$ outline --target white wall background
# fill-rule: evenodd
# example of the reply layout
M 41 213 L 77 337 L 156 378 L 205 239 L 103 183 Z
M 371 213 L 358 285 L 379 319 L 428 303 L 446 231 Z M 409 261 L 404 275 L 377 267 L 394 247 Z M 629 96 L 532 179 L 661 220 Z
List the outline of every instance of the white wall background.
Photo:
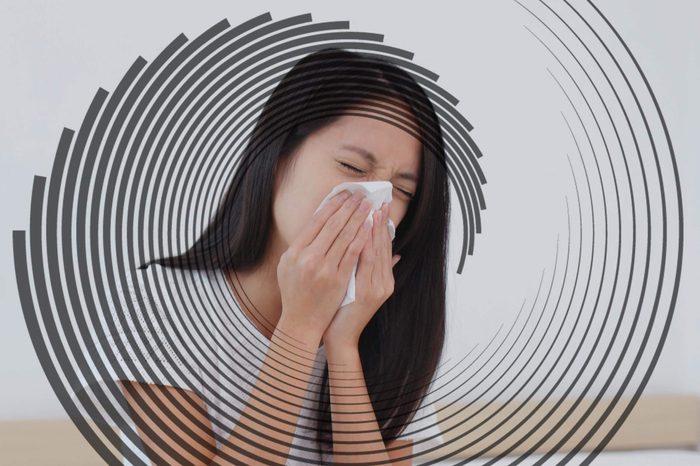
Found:
M 541 64 L 528 67 L 512 44 L 526 42 L 522 11 L 509 0 L 476 0 L 441 5 L 367 1 L 342 2 L 298 1 L 231 2 L 227 1 L 192 2 L 172 1 L 94 3 L 86 1 L 60 2 L 0 2 L 0 62 L 2 66 L 0 93 L 0 134 L 2 213 L 5 229 L 0 270 L 0 298 L 3 304 L 0 329 L 0 419 L 60 417 L 64 414 L 37 361 L 23 319 L 16 287 L 12 254 L 11 231 L 27 228 L 32 176 L 49 174 L 62 127 L 77 129 L 98 85 L 110 91 L 138 55 L 152 59 L 181 31 L 191 39 L 224 17 L 233 25 L 270 10 L 274 20 L 310 11 L 315 21 L 349 20 L 352 30 L 383 33 L 386 43 L 415 52 L 414 61 L 441 75 L 439 84 L 461 100 L 458 107 L 475 126 L 473 134 L 486 156 L 481 160 L 489 183 L 484 187 L 488 209 L 483 213 L 484 233 L 478 236 L 475 256 L 469 257 L 464 275 L 455 277 L 450 287 L 460 288 L 459 301 L 454 295 L 450 306 L 463 312 L 452 315 L 447 358 L 460 358 L 480 335 L 490 334 L 502 324 L 508 325 L 524 298 L 532 295 L 532 283 L 524 283 L 518 278 L 551 265 L 551 258 L 540 253 L 551 250 L 552 238 L 541 239 L 542 245 L 523 239 L 520 244 L 504 236 L 504 225 L 511 225 L 520 201 L 518 194 L 502 188 L 516 182 L 522 162 L 508 153 L 538 147 L 554 148 L 558 141 L 548 137 L 547 128 L 562 124 L 543 108 L 533 116 L 511 103 L 533 101 L 553 86 Z M 700 392 L 700 320 L 699 303 L 700 254 L 696 241 L 700 228 L 700 143 L 696 131 L 700 120 L 700 31 L 696 26 L 700 17 L 700 4 L 691 0 L 658 1 L 618 0 L 598 4 L 629 45 L 644 70 L 659 101 L 673 139 L 684 193 L 685 243 L 683 274 L 674 323 L 647 392 Z M 544 201 L 542 209 L 552 208 L 552 222 L 558 226 L 561 197 L 546 203 L 548 191 L 533 190 L 531 195 Z M 505 254 L 519 254 L 509 270 L 489 260 L 495 248 L 502 248 Z M 523 118 L 535 124 L 503 137 L 503 127 L 515 129 Z M 479 277 L 479 282 L 494 287 L 479 290 L 471 277 Z M 456 267 L 458 250 L 453 247 L 452 272 Z M 518 83 L 507 73 L 522 72 Z M 505 293 L 500 285 L 504 280 L 512 284 Z M 492 100 L 496 87 L 503 101 Z M 489 68 L 468 65 L 489 63 Z M 473 291 L 473 300 L 463 301 Z

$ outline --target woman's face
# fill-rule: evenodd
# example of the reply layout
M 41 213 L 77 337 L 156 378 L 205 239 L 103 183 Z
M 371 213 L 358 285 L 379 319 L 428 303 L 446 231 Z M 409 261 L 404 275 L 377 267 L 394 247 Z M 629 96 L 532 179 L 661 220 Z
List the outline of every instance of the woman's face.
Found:
M 412 195 L 416 192 L 421 160 L 421 144 L 419 140 L 390 122 L 384 122 L 370 116 L 344 115 L 332 123 L 310 134 L 291 156 L 295 158 L 282 181 L 281 170 L 277 172 L 273 210 L 274 222 L 280 240 L 288 247 L 307 224 L 322 201 L 337 184 L 344 182 L 377 181 L 388 181 L 393 184 L 392 201 L 389 205 L 389 216 L 397 228 L 406 213 Z

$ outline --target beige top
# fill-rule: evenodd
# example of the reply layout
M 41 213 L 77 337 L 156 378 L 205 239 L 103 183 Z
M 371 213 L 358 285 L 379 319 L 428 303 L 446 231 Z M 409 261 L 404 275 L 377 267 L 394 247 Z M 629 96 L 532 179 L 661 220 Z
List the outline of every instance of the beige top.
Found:
M 182 270 L 153 264 L 145 270 L 134 270 L 139 286 L 128 280 L 128 292 L 119 293 L 120 306 L 111 306 L 111 319 L 116 326 L 114 330 L 105 329 L 106 338 L 100 345 L 106 353 L 111 350 L 114 355 L 104 354 L 102 361 L 92 361 L 110 369 L 110 380 L 131 380 L 189 389 L 200 395 L 206 403 L 218 446 L 228 437 L 246 404 L 247 397 L 255 382 L 270 342 L 239 307 L 223 270 Z M 317 354 L 306 398 L 303 403 L 287 465 L 300 465 L 321 460 L 315 439 L 314 420 L 317 392 L 326 362 L 325 348 L 321 346 Z M 423 401 L 413 420 L 399 438 L 414 440 L 414 453 L 426 450 L 443 442 L 431 400 L 429 395 Z M 119 426 L 124 450 L 129 449 L 146 461 L 134 424 L 111 395 L 118 414 L 112 417 L 98 405 L 98 411 L 110 424 Z M 96 376 L 89 393 L 97 389 L 109 392 L 105 377 Z M 139 326 L 135 325 L 134 315 L 138 316 Z M 123 464 L 132 464 L 125 459 Z

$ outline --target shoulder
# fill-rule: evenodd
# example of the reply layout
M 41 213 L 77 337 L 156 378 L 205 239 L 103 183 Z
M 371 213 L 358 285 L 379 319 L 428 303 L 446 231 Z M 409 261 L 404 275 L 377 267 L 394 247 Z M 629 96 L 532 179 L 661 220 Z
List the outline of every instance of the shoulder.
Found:
M 399 460 L 399 458 L 403 458 L 407 456 L 411 456 L 413 453 L 413 439 L 395 439 L 386 443 L 386 449 L 392 463 L 391 464 L 399 466 L 404 465 L 411 466 L 413 463 L 411 458 L 403 461 Z
M 206 320 L 202 318 L 202 313 L 191 311 L 202 307 L 196 301 L 191 290 L 192 286 L 196 286 L 196 278 L 201 272 L 187 269 L 180 269 L 151 263 L 148 268 L 131 270 L 127 275 L 126 286 L 119 291 L 120 302 L 111 309 L 114 326 L 109 336 L 116 343 L 141 355 L 145 354 L 162 360 L 164 355 L 169 356 L 179 365 L 182 359 L 188 359 L 194 349 L 200 349 L 202 339 L 206 338 L 205 325 Z
M 127 269 L 116 282 L 113 289 L 107 291 L 107 308 L 99 311 L 93 325 L 93 339 L 98 350 L 91 357 L 90 366 L 97 368 L 82 380 L 76 392 L 81 391 L 83 386 L 92 385 L 95 390 L 101 385 L 103 391 L 107 388 L 106 381 L 137 382 L 188 390 L 197 393 L 204 393 L 202 382 L 202 373 L 205 369 L 211 374 L 217 369 L 211 345 L 212 325 L 207 311 L 193 312 L 202 308 L 202 302 L 197 303 L 188 298 L 187 281 L 199 276 L 200 271 L 181 270 L 152 263 L 147 269 Z

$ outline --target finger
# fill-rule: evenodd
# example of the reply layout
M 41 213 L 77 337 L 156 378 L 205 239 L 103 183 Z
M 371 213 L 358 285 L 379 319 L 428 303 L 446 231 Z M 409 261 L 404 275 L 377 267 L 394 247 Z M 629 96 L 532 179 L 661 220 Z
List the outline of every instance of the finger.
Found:
M 328 220 L 333 215 L 349 200 L 351 193 L 345 189 L 331 198 L 322 208 L 315 212 L 307 227 L 304 228 L 294 241 L 290 245 L 290 249 L 294 248 L 300 250 L 306 247 L 313 242 Z
M 367 239 L 371 232 L 371 227 L 367 220 L 359 229 L 358 233 L 347 248 L 338 266 L 339 272 L 342 276 L 349 276 L 352 270 L 353 265 L 359 260 L 359 256 Z
M 360 287 L 365 286 L 370 286 L 373 266 L 372 247 L 372 236 L 371 231 L 368 234 L 359 257 L 356 280 Z
M 372 268 L 370 278 L 370 283 L 373 284 L 379 278 L 378 269 L 378 263 L 377 258 L 379 257 L 378 252 L 378 247 L 380 246 L 379 239 L 379 235 L 381 226 L 379 210 L 375 210 L 372 214 L 373 219 L 373 223 L 371 235 L 371 242 L 368 249 L 368 254 L 371 258 Z
M 375 231 L 377 242 L 376 252 L 378 256 L 378 259 L 384 259 L 387 254 L 386 247 L 386 240 L 388 236 L 388 230 L 387 223 L 384 217 L 384 208 L 385 204 L 382 204 L 376 213 L 375 223 L 376 229 Z
M 339 234 L 345 227 L 348 221 L 357 210 L 364 196 L 362 192 L 355 192 L 352 196 L 345 201 L 342 206 L 329 217 L 314 240 L 307 246 L 308 249 L 321 255 L 326 256 L 329 250 Z
M 352 214 L 338 234 L 326 253 L 326 257 L 328 261 L 338 267 L 349 246 L 359 234 L 364 221 L 367 219 L 371 206 L 370 200 L 365 198 L 360 205 Z
M 378 213 L 377 219 L 375 223 L 378 227 L 376 234 L 376 241 L 379 245 L 376 249 L 376 254 L 375 263 L 376 269 L 375 279 L 384 284 L 387 280 L 387 267 L 388 265 L 386 259 L 386 239 L 385 235 L 386 225 L 383 219 L 382 209 L 380 208 L 377 213 Z
M 381 223 L 383 227 L 381 232 L 383 245 L 382 252 L 382 269 L 385 275 L 383 278 L 387 282 L 393 279 L 393 275 L 392 244 L 388 226 L 388 212 L 389 208 L 388 204 L 383 204 L 381 209 L 382 211 L 382 216 Z
M 385 259 L 387 265 L 391 262 L 392 256 L 393 250 L 392 252 L 393 247 L 388 225 L 389 213 L 389 205 L 385 203 L 382 207 L 384 215 L 381 222 L 383 226 L 383 232 L 384 240 L 386 245 L 385 252 L 386 256 Z
M 375 263 L 378 264 L 378 260 L 381 255 L 381 247 L 382 245 L 381 238 L 382 240 L 381 233 L 382 224 L 381 219 L 381 210 L 377 209 L 373 214 L 373 252 Z

